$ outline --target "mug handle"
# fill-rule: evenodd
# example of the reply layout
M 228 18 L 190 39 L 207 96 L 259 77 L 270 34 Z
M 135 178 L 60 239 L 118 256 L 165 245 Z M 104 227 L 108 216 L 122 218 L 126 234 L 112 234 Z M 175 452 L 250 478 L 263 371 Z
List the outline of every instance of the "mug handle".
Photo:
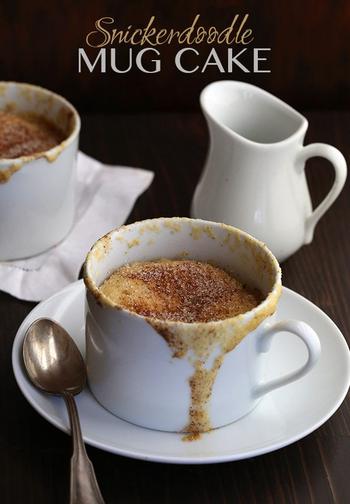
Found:
M 346 161 L 342 153 L 334 147 L 330 145 L 322 143 L 315 143 L 303 147 L 296 161 L 304 164 L 310 157 L 321 157 L 326 159 L 332 163 L 335 171 L 335 179 L 332 187 L 327 195 L 323 200 L 306 220 L 305 233 L 305 244 L 312 242 L 315 227 L 319 220 L 334 202 L 344 186 L 347 174 L 347 168 Z
M 318 360 L 321 352 L 321 347 L 319 339 L 315 331 L 307 324 L 301 321 L 288 320 L 275 323 L 268 327 L 261 337 L 258 342 L 258 352 L 264 353 L 269 350 L 273 336 L 277 333 L 284 331 L 289 332 L 299 337 L 303 342 L 307 348 L 308 352 L 308 357 L 306 363 L 296 370 L 286 374 L 284 376 L 265 382 L 259 383 L 254 387 L 253 392 L 254 398 L 258 398 L 275 389 L 281 387 L 298 379 L 305 375 L 311 370 Z

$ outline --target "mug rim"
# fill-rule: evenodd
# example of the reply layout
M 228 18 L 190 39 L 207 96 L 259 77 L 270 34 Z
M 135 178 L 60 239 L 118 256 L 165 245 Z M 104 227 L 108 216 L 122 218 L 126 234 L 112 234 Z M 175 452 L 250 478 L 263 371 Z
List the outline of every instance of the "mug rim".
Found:
M 33 161 L 40 158 L 51 157 L 56 159 L 60 153 L 74 141 L 80 132 L 81 124 L 81 120 L 77 110 L 65 97 L 42 86 L 25 82 L 11 81 L 6 81 L 0 80 L 0 87 L 5 86 L 14 85 L 19 88 L 33 89 L 45 95 L 52 96 L 56 101 L 60 102 L 72 112 L 74 119 L 74 125 L 72 130 L 69 135 L 64 138 L 61 142 L 50 149 L 27 155 L 11 158 L 0 157 L 0 170 L 3 168 L 8 168 L 8 164 L 16 164 L 20 163 L 22 165 L 30 161 Z
M 157 217 L 159 218 L 147 219 L 120 226 L 110 231 L 96 241 L 90 249 L 86 257 L 83 267 L 83 278 L 86 290 L 92 294 L 98 304 L 103 307 L 111 308 L 115 310 L 122 311 L 148 322 L 173 327 L 193 328 L 194 327 L 216 327 L 221 323 L 231 324 L 249 317 L 253 319 L 257 318 L 264 313 L 270 314 L 274 313 L 280 296 L 282 291 L 282 274 L 280 266 L 276 258 L 264 243 L 242 230 L 233 226 L 222 223 L 185 217 Z M 232 317 L 204 322 L 188 322 L 165 319 L 141 315 L 122 306 L 112 302 L 99 288 L 92 277 L 90 269 L 91 264 L 94 258 L 94 253 L 101 243 L 109 241 L 111 237 L 126 229 L 136 227 L 141 224 L 150 224 L 161 223 L 169 220 L 173 222 L 177 221 L 219 227 L 229 232 L 238 234 L 264 251 L 274 268 L 275 274 L 272 288 L 265 298 L 255 307 L 250 310 Z

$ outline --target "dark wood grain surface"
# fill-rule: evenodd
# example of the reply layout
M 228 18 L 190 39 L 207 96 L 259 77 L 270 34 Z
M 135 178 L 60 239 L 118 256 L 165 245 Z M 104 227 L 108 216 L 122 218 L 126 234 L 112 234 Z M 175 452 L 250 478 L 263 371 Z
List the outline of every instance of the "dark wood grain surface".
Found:
M 342 406 L 326 424 L 304 439 L 276 452 L 245 461 L 203 466 L 179 466 L 151 463 L 124 458 L 89 447 L 88 452 L 95 466 L 97 475 L 108 503 L 224 504 L 231 503 L 285 504 L 332 503 L 344 504 L 350 501 L 349 465 L 350 461 L 350 402 L 347 398 Z M 188 215 L 190 200 L 205 157 L 207 138 L 206 127 L 201 116 L 194 114 L 154 114 L 144 115 L 87 116 L 83 118 L 81 149 L 104 162 L 143 167 L 153 170 L 156 175 L 152 187 L 139 199 L 128 221 L 159 216 Z M 17 328 L 35 304 L 20 301 L 4 293 L 0 293 L 0 502 L 6 504 L 61 504 L 67 502 L 71 442 L 69 437 L 56 429 L 37 414 L 22 396 L 15 382 L 11 365 L 11 347 Z M 282 265 L 284 284 L 305 296 L 322 308 L 336 322 L 349 342 L 350 328 L 350 186 L 349 181 L 341 196 L 317 227 L 313 243 L 302 249 Z M 343 151 L 349 162 L 350 112 L 314 112 L 306 114 L 311 125 L 306 142 L 321 141 L 331 143 Z M 332 183 L 332 170 L 325 161 L 314 159 L 308 165 L 308 174 L 314 202 L 320 201 Z

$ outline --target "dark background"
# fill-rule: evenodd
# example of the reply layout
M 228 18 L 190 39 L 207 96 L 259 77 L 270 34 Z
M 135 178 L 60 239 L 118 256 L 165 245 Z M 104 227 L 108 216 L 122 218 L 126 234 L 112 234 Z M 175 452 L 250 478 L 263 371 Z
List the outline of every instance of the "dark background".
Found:
M 244 80 L 265 88 L 299 109 L 337 109 L 350 108 L 350 3 L 346 0 L 268 1 L 250 0 L 199 0 L 175 1 L 145 0 L 141 1 L 83 0 L 34 0 L 7 1 L 0 4 L 0 27 L 1 41 L 0 66 L 2 79 L 24 81 L 40 84 L 64 95 L 76 105 L 80 112 L 101 112 L 105 113 L 153 111 L 181 111 L 196 110 L 200 90 L 208 83 L 222 78 Z M 174 66 L 174 57 L 180 47 L 176 43 L 161 46 L 162 71 L 158 74 L 146 74 L 135 68 L 127 74 L 78 72 L 78 47 L 86 48 L 85 35 L 93 29 L 95 20 L 104 16 L 113 16 L 118 27 L 124 30 L 130 23 L 136 28 L 145 26 L 151 15 L 156 15 L 155 26 L 178 29 L 188 27 L 197 13 L 201 15 L 200 24 L 217 26 L 220 30 L 229 25 L 236 13 L 250 13 L 248 25 L 253 29 L 255 39 L 248 47 L 271 47 L 270 62 L 271 73 L 246 74 L 238 69 L 231 74 L 221 74 L 216 68 L 209 68 L 205 73 L 183 74 Z M 128 47 L 115 45 L 121 66 L 127 63 Z M 204 62 L 210 48 L 206 43 L 198 47 L 201 54 L 197 61 Z M 224 63 L 227 47 L 217 47 Z M 141 48 L 135 46 L 134 54 Z

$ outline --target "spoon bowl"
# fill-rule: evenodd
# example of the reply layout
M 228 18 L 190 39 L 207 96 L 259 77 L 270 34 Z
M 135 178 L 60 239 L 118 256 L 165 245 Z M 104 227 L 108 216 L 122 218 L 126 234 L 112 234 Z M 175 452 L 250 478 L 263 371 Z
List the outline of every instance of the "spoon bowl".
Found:
M 85 364 L 80 352 L 75 343 L 64 328 L 52 320 L 43 318 L 35 321 L 28 329 L 26 333 L 23 345 L 23 359 L 28 374 L 32 382 L 41 389 L 49 393 L 56 394 L 61 394 L 65 391 L 74 395 L 80 393 L 84 387 L 86 382 L 86 369 Z

